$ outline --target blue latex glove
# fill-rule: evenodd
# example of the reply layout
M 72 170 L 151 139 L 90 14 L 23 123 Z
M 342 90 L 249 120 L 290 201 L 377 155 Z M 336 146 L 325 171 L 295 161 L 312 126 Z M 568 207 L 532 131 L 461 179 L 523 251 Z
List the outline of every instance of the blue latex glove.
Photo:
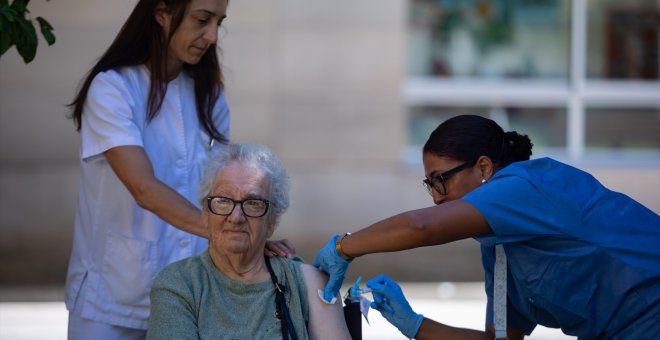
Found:
M 323 297 L 326 303 L 330 302 L 338 293 L 344 280 L 350 261 L 347 261 L 338 254 L 335 248 L 335 243 L 340 236 L 335 234 L 331 239 L 327 245 L 318 252 L 313 263 L 313 266 L 328 274 L 329 278 L 323 293 Z
M 384 274 L 382 274 L 366 282 L 366 286 L 372 289 L 371 293 L 374 299 L 371 305 L 371 308 L 378 310 L 386 320 L 396 327 L 408 338 L 414 338 L 418 332 L 424 318 L 423 315 L 415 313 L 410 306 L 397 283 Z

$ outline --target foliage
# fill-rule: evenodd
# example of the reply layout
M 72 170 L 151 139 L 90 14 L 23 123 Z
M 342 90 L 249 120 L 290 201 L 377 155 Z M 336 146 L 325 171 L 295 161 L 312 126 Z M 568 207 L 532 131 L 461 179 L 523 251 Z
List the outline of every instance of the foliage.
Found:
M 35 58 L 38 42 L 37 35 L 34 23 L 28 14 L 30 13 L 27 7 L 30 0 L 14 0 L 10 5 L 8 0 L 0 0 L 0 57 L 14 45 L 26 64 L 30 62 Z M 56 39 L 53 33 L 53 28 L 48 21 L 41 17 L 37 17 L 36 20 L 39 25 L 40 31 L 46 42 L 50 45 L 54 44 Z

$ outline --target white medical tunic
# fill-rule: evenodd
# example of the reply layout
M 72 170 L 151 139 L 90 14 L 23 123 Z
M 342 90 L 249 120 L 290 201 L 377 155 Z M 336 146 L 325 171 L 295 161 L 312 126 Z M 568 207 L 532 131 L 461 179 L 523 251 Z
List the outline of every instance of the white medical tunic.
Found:
M 217 142 L 211 148 L 210 137 L 198 120 L 194 92 L 194 81 L 183 72 L 169 83 L 159 114 L 149 123 L 146 118 L 150 78 L 149 70 L 143 65 L 98 73 L 90 86 L 82 117 L 80 162 L 81 176 L 78 203 L 75 219 L 73 247 L 67 275 L 65 302 L 70 312 L 76 303 L 80 304 L 82 317 L 123 327 L 146 329 L 149 310 L 149 291 L 155 275 L 168 264 L 203 252 L 207 247 L 207 240 L 182 231 L 168 224 L 149 211 L 141 208 L 112 170 L 103 153 L 113 147 L 133 145 L 143 147 L 153 166 L 155 177 L 198 206 L 198 190 L 204 165 L 213 151 L 223 145 Z M 229 110 L 223 93 L 213 109 L 213 121 L 218 131 L 228 138 L 229 122 Z

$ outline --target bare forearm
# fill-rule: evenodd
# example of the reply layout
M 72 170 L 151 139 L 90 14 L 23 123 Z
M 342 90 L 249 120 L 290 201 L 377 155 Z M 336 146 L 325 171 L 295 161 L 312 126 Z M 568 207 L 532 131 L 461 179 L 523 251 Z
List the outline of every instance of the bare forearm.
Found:
M 477 210 L 468 203 L 463 201 L 454 201 L 443 205 L 410 211 L 390 217 L 352 234 L 342 240 L 342 250 L 347 254 L 355 257 L 372 253 L 399 251 L 419 247 L 443 244 L 462 239 L 490 233 L 491 231 L 487 223 Z
M 428 239 L 428 230 L 412 216 L 408 213 L 403 213 L 375 223 L 368 227 L 353 233 L 342 240 L 342 249 L 347 254 L 356 257 L 373 253 L 399 251 L 423 246 L 424 241 Z
M 138 204 L 143 208 L 150 211 L 166 222 L 184 231 L 203 237 L 208 238 L 208 230 L 202 227 L 201 214 L 200 210 L 189 201 L 171 188 L 160 182 L 150 184 L 146 189 L 134 195 Z
M 437 339 L 450 339 L 473 340 L 491 340 L 495 339 L 494 333 L 494 329 L 489 325 L 487 332 L 470 329 L 454 327 L 442 324 L 427 318 L 425 318 L 415 338 L 416 340 Z M 521 330 L 512 327 L 508 327 L 507 332 L 507 339 L 512 340 L 524 340 L 524 334 Z
M 486 332 L 469 329 L 453 327 L 439 323 L 429 319 L 425 318 L 415 338 L 416 340 L 435 339 L 456 339 L 469 340 L 473 339 L 478 340 L 492 340 L 493 336 L 486 333 Z
M 202 227 L 200 210 L 184 197 L 155 177 L 151 163 L 142 148 L 137 146 L 119 146 L 105 152 L 105 156 L 112 169 L 141 207 L 155 214 L 166 222 L 184 231 L 200 236 L 208 238 L 208 231 Z

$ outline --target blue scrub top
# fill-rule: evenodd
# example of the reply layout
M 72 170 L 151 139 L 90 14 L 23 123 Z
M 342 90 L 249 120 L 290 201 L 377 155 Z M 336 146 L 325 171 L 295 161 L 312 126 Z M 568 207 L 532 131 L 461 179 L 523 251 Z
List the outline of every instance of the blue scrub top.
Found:
M 507 317 L 509 326 L 519 328 L 529 335 L 537 324 L 553 328 L 561 328 L 564 333 L 584 338 L 653 338 L 660 335 L 660 216 L 625 195 L 607 189 L 588 173 L 548 158 L 513 163 L 498 172 L 489 181 L 462 198 L 473 205 L 485 217 L 495 235 L 475 238 L 481 243 L 482 256 L 488 300 L 486 324 L 493 324 L 492 300 L 494 244 L 503 244 L 508 259 L 508 290 Z

